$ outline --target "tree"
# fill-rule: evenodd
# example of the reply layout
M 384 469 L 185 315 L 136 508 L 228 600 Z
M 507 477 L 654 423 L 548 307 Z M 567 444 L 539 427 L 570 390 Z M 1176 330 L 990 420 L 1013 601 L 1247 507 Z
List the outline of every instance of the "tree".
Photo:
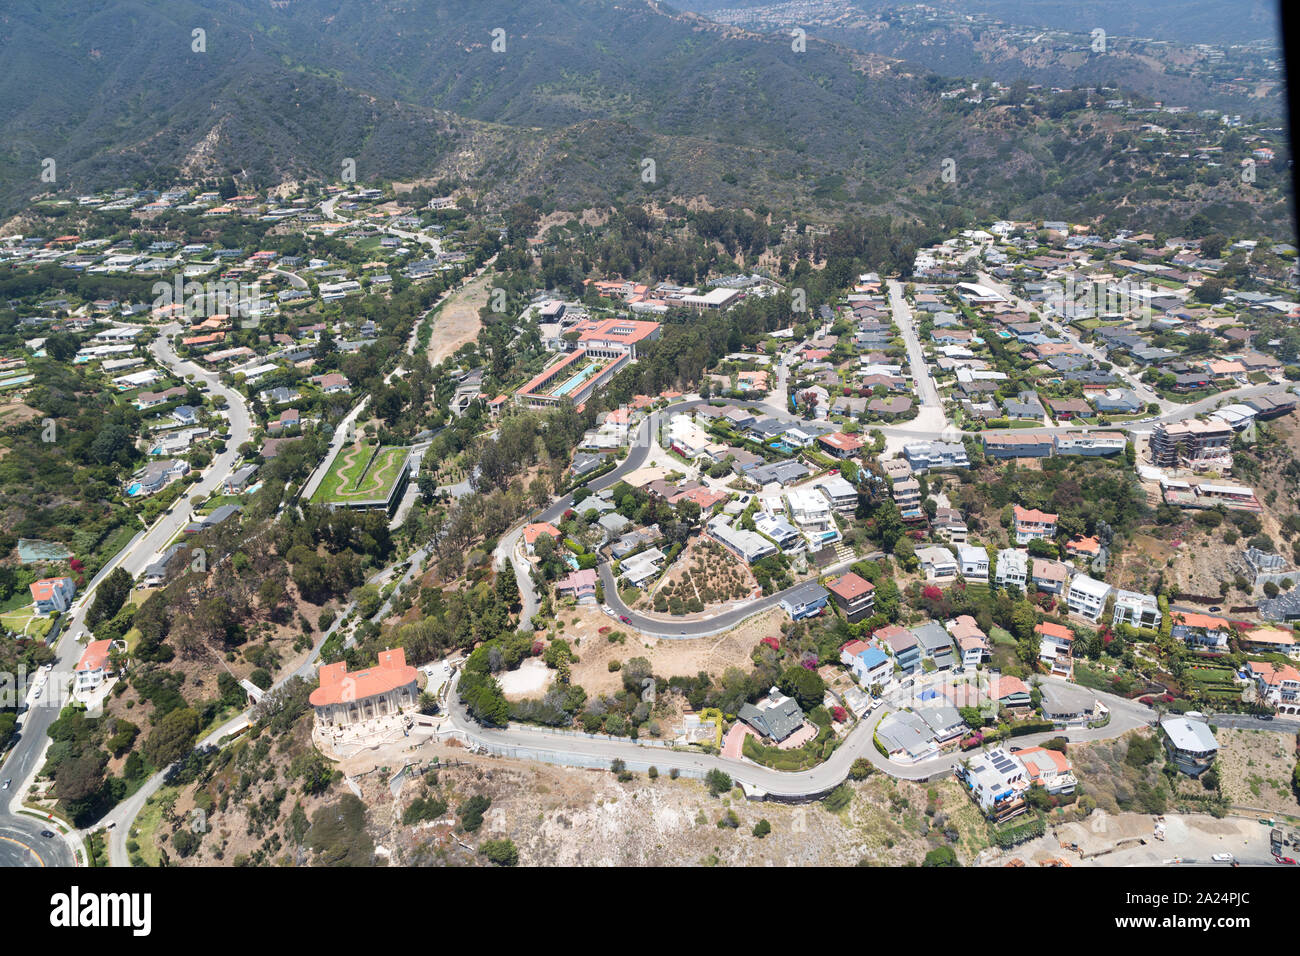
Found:
M 820 705 L 825 695 L 825 682 L 816 672 L 795 664 L 787 669 L 781 674 L 778 686 L 782 693 L 795 699 L 805 711 Z
M 512 867 L 518 864 L 519 852 L 511 839 L 504 838 L 485 841 L 479 848 L 479 853 L 486 856 L 490 862 L 499 866 Z
M 186 754 L 193 746 L 199 730 L 199 714 L 189 707 L 179 707 L 167 713 L 156 725 L 146 740 L 143 748 L 144 754 L 155 767 L 166 767 Z
M 771 824 L 764 818 L 759 820 L 752 830 L 752 834 L 756 837 L 761 839 L 767 836 L 771 831 Z
M 826 809 L 831 812 L 837 813 L 847 808 L 852 801 L 853 791 L 846 783 L 841 783 L 824 798 L 823 802 Z
M 512 566 L 508 565 L 497 574 L 496 587 L 496 593 L 498 598 L 505 607 L 513 611 L 520 606 L 520 591 L 513 570 Z
M 86 617 L 86 623 L 93 630 L 103 621 L 112 619 L 122 607 L 127 599 L 134 584 L 131 575 L 122 568 L 117 566 L 96 589 L 94 599 Z
M 732 778 L 724 772 L 716 768 L 710 770 L 705 776 L 704 781 L 712 796 L 718 796 L 731 790 L 733 785 Z
M 952 848 L 944 846 L 933 849 L 928 852 L 922 865 L 926 867 L 956 867 L 960 865 Z

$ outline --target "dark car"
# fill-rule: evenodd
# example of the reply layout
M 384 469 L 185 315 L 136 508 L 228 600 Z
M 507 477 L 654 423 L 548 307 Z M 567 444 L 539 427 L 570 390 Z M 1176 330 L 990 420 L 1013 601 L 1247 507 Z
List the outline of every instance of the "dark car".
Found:
M 45 838 L 53 838 L 57 835 L 53 832 L 48 830 L 41 830 L 41 836 Z

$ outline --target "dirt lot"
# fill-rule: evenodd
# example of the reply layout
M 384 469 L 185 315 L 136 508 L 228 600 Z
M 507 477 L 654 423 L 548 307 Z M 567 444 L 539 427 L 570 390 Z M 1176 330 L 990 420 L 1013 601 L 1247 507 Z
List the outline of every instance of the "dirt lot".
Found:
M 607 668 L 610 660 L 625 661 L 633 657 L 643 657 L 649 660 L 655 673 L 666 677 L 697 674 L 702 669 L 716 676 L 732 665 L 749 670 L 752 650 L 763 637 L 779 636 L 784 613 L 775 608 L 747 620 L 725 634 L 686 640 L 670 640 L 645 636 L 612 619 L 594 607 L 561 609 L 559 616 L 563 624 L 562 636 L 572 643 L 581 661 L 572 668 L 572 682 L 580 685 L 591 694 L 612 692 L 621 686 L 621 676 Z M 605 636 L 598 633 L 600 627 L 612 627 Z M 621 642 L 608 639 L 617 634 L 625 635 Z
M 1263 731 L 1220 729 L 1216 735 L 1220 746 L 1219 754 L 1220 776 L 1225 793 L 1234 806 L 1255 808 L 1300 817 L 1300 804 L 1290 786 L 1295 759 L 1295 734 Z
M 475 340 L 481 327 L 478 311 L 487 303 L 492 281 L 490 273 L 486 273 L 478 278 L 469 282 L 448 299 L 436 316 L 428 352 L 430 364 L 435 366 L 452 355 L 462 346 Z
M 697 597 L 705 609 L 753 595 L 758 584 L 748 566 L 715 542 L 702 536 L 694 537 L 656 589 L 656 594 L 675 595 L 685 602 Z M 654 602 L 651 594 L 645 594 L 637 603 L 638 608 L 651 608 Z
M 950 827 L 958 837 L 955 847 L 962 862 L 969 862 L 984 845 L 982 822 L 957 783 L 950 780 L 933 785 L 935 817 L 925 814 L 931 800 L 925 787 L 878 775 L 853 786 L 854 799 L 846 810 L 833 814 L 821 803 L 798 805 L 747 801 L 736 792 L 714 799 L 699 781 L 639 775 L 623 784 L 611 773 L 468 755 L 465 751 L 431 744 L 409 755 L 416 760 L 436 751 L 460 764 L 439 770 L 437 788 L 451 808 L 445 819 L 419 828 L 400 825 L 401 808 L 423 790 L 425 783 L 408 783 L 397 801 L 375 775 L 367 776 L 363 789 L 377 843 L 389 851 L 392 864 L 484 861 L 461 845 L 507 837 L 518 847 L 521 866 L 712 865 L 716 866 L 899 864 L 920 863 L 931 846 L 949 843 L 943 832 Z M 454 811 L 460 802 L 478 793 L 492 799 L 482 830 L 471 834 L 453 833 Z M 761 818 L 769 822 L 772 832 L 763 839 L 751 832 Z M 730 810 L 736 814 L 738 827 L 717 827 Z
M 1237 817 L 1219 819 L 1203 814 L 1165 814 L 1165 839 L 1154 839 L 1156 819 L 1147 814 L 1127 813 L 1112 815 L 1098 810 L 1085 820 L 1056 827 L 1040 838 L 1006 851 L 991 849 L 980 855 L 980 865 L 1005 866 L 1015 859 L 1034 867 L 1052 859 L 1063 859 L 1073 867 L 1159 866 L 1175 858 L 1210 865 L 1213 854 L 1229 852 L 1244 864 L 1270 864 L 1268 829 L 1252 819 Z M 1062 846 L 1077 842 L 1083 855 Z

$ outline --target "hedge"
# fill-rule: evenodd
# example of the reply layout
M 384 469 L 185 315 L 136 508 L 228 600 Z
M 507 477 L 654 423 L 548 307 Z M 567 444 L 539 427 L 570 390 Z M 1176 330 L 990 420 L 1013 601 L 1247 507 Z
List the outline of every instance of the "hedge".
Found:
M 1045 821 L 1040 817 L 1035 815 L 1029 819 L 1011 826 L 998 827 L 994 831 L 994 841 L 1000 847 L 1006 849 L 1023 842 L 1043 836 L 1046 831 Z
M 1043 731 L 1050 731 L 1055 729 L 1055 724 L 1050 721 L 1042 720 L 1044 721 L 1031 721 L 1012 726 L 1009 736 L 1016 737 Z

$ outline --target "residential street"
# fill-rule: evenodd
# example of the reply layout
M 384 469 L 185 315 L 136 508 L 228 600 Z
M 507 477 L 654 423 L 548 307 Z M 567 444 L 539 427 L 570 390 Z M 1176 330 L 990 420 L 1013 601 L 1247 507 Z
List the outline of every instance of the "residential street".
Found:
M 654 765 L 661 773 L 673 769 L 698 778 L 715 768 L 727 773 L 736 781 L 776 798 L 799 800 L 823 796 L 847 778 L 852 762 L 863 756 L 881 771 L 902 779 L 925 780 L 948 774 L 970 754 L 955 751 L 911 765 L 884 758 L 874 747 L 875 728 L 889 711 L 888 702 L 856 725 L 828 760 L 812 769 L 796 773 L 772 770 L 748 761 L 739 761 L 692 751 L 637 744 L 633 741 L 554 733 L 531 725 L 512 724 L 506 729 L 487 729 L 475 722 L 460 703 L 453 685 L 448 694 L 451 724 L 466 737 L 489 751 L 507 756 L 582 767 L 603 766 L 619 758 L 629 769 L 643 771 Z M 1154 720 L 1153 710 L 1100 691 L 1097 695 L 1113 713 L 1108 725 L 1099 729 L 1074 728 L 1016 737 L 1015 746 L 1032 746 L 1056 736 L 1066 736 L 1072 741 L 1111 739 Z M 1046 676 L 1044 682 L 1066 683 Z

